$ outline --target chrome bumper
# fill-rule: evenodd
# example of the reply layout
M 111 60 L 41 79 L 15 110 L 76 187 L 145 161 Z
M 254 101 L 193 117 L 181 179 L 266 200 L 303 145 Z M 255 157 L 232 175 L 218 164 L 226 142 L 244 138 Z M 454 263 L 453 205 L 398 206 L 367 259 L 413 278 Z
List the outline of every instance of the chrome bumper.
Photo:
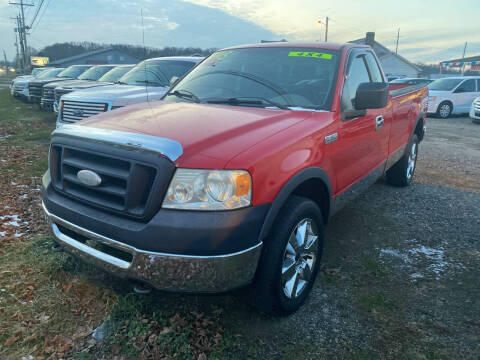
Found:
M 143 251 L 90 231 L 60 218 L 50 213 L 42 202 L 46 218 L 56 241 L 67 251 L 122 278 L 128 278 L 143 281 L 159 289 L 184 292 L 222 292 L 246 285 L 253 279 L 262 248 L 262 243 L 237 253 L 215 256 L 195 256 L 171 254 Z M 128 261 L 95 248 L 98 245 L 102 245 L 129 255 L 132 259 Z M 68 235 L 61 231 L 61 227 L 74 232 L 80 240 L 74 239 L 72 234 Z

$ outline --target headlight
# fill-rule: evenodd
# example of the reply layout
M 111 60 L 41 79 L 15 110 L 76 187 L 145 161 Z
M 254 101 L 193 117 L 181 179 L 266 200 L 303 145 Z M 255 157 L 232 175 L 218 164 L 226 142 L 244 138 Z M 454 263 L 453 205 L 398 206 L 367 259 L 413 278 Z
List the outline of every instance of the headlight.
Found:
M 430 96 L 428 97 L 429 101 L 435 101 L 437 97 L 435 96 Z
M 177 169 L 169 187 L 163 203 L 163 208 L 198 210 L 224 210 L 235 209 L 249 206 L 251 202 L 251 178 L 249 172 L 242 170 L 217 170 Z

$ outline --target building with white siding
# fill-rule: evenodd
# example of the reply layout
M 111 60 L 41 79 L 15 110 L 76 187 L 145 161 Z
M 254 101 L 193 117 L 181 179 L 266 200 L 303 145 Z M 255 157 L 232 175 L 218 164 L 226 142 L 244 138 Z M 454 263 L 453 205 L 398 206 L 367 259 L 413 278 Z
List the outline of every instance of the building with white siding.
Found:
M 349 43 L 364 44 L 369 45 L 372 47 L 380 61 L 386 76 L 392 76 L 414 78 L 418 78 L 421 72 L 422 72 L 420 68 L 403 57 L 391 51 L 387 48 L 374 40 L 375 36 L 375 32 L 368 32 L 365 38 L 351 41 Z

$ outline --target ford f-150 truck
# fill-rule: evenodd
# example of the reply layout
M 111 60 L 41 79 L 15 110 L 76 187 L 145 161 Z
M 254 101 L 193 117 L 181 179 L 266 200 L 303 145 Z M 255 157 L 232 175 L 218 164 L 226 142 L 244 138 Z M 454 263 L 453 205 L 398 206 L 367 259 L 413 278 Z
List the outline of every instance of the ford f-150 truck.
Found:
M 170 87 L 170 80 L 174 77 L 181 77 L 204 58 L 200 57 L 159 57 L 145 60 L 138 64 L 131 70 L 119 79 L 115 85 L 102 86 L 101 88 L 93 88 L 75 91 L 66 95 L 62 96 L 59 112 L 57 119 L 57 126 L 67 123 L 72 123 L 102 112 L 149 100 L 160 100 Z
M 78 123 L 61 126 L 53 132 L 50 149 L 49 170 L 43 177 L 43 207 L 56 242 L 67 251 L 119 276 L 145 283 L 160 289 L 189 292 L 222 292 L 249 284 L 251 302 L 264 311 L 276 314 L 288 314 L 299 308 L 308 296 L 318 272 L 324 239 L 324 228 L 334 213 L 384 174 L 391 184 L 404 187 L 412 183 L 420 141 L 424 138 L 427 89 L 422 84 L 390 91 L 377 58 L 370 47 L 361 45 L 269 43 L 235 47 L 217 51 L 198 65 L 171 88 L 161 101 L 137 104 L 94 116 Z
M 36 103 L 40 103 L 43 93 L 43 86 L 49 83 L 54 82 L 71 80 L 75 79 L 94 65 L 73 65 L 68 67 L 59 73 L 54 77 L 49 78 L 35 79 L 29 82 L 29 101 Z

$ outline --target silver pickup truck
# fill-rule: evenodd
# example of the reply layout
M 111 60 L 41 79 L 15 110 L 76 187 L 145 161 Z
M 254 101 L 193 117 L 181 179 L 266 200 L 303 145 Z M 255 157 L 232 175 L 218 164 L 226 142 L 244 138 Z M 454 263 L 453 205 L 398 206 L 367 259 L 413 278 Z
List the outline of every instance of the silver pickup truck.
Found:
M 54 90 L 54 97 L 53 110 L 58 114 L 58 107 L 61 96 L 71 92 L 85 89 L 94 87 L 112 85 L 118 82 L 121 77 L 135 66 L 134 64 L 128 64 L 124 65 L 119 65 L 115 66 L 98 78 L 98 80 L 87 79 L 83 80 L 74 80 L 70 82 L 62 82 L 60 86 L 56 86 Z M 81 77 L 86 74 L 85 72 Z M 88 70 L 91 71 L 92 69 Z
M 119 79 L 115 85 L 111 85 L 76 91 L 61 96 L 57 121 L 57 126 L 67 123 L 72 123 L 102 112 L 108 111 L 131 104 L 143 102 L 150 100 L 160 100 L 170 87 L 170 80 L 175 77 L 180 78 L 188 72 L 198 63 L 204 58 L 202 57 L 184 57 L 164 57 L 148 59 L 138 64 L 131 70 Z

